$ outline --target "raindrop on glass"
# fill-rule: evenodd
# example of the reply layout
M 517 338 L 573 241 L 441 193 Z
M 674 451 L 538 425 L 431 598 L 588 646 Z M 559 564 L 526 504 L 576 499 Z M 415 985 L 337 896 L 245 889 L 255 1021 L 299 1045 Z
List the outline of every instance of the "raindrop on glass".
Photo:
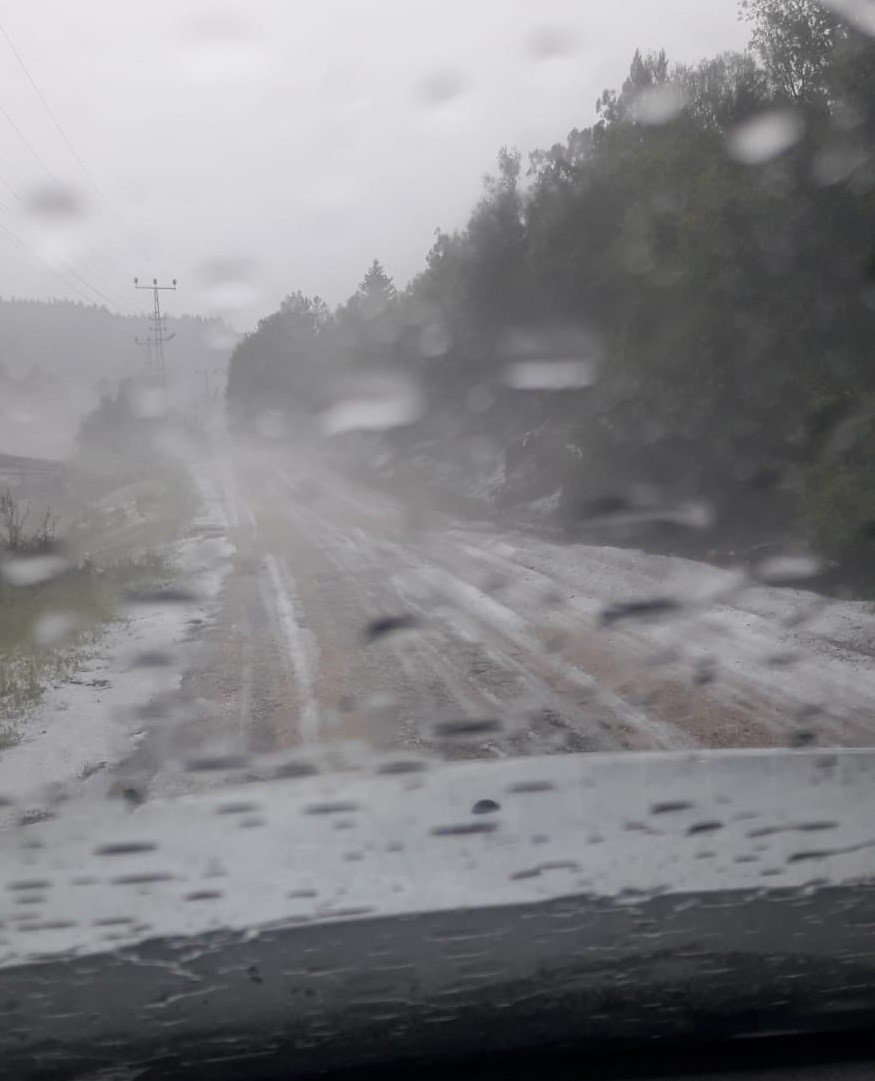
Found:
M 229 258 L 210 261 L 201 265 L 196 276 L 205 307 L 215 315 L 232 315 L 257 303 L 260 295 L 252 280 L 256 269 L 255 264 L 246 258 Z
M 330 406 L 322 416 L 323 431 L 329 436 L 354 431 L 372 431 L 387 430 L 412 424 L 421 417 L 422 407 L 420 396 L 412 385 L 399 384 L 392 388 L 387 387 L 384 392 L 339 401 Z
M 518 361 L 507 366 L 504 374 L 507 385 L 515 389 L 524 390 L 544 390 L 555 391 L 589 387 L 596 381 L 597 375 L 596 365 L 590 360 L 547 360 L 543 361 Z
M 13 586 L 28 586 L 48 581 L 70 568 L 70 563 L 66 558 L 58 554 L 47 554 L 10 557 L 0 563 L 0 575 Z
M 23 201 L 28 213 L 51 222 L 65 222 L 82 216 L 86 209 L 85 201 L 78 192 L 69 187 L 47 182 L 31 185 L 25 192 Z
M 53 645 L 73 634 L 79 625 L 79 620 L 75 613 L 68 612 L 44 613 L 34 622 L 32 634 L 38 644 L 45 647 Z
M 526 44 L 527 50 L 535 59 L 544 61 L 556 59 L 567 55 L 574 51 L 575 45 L 574 35 L 568 28 L 557 26 L 543 26 L 532 29 L 527 38 Z
M 267 48 L 250 25 L 235 10 L 215 10 L 188 25 L 184 32 L 182 39 L 172 54 L 171 63 L 190 82 L 198 84 L 243 84 L 257 82 L 265 78 L 271 68 L 271 57 Z
M 759 164 L 772 160 L 788 150 L 801 138 L 804 130 L 804 123 L 801 116 L 789 109 L 774 109 L 762 113 L 736 126 L 728 135 L 727 142 L 729 153 L 740 162 L 750 165 Z
M 631 110 L 633 118 L 641 124 L 656 126 L 665 124 L 679 115 L 685 105 L 685 96 L 682 88 L 675 83 L 666 82 L 642 90 L 635 99 Z
M 460 73 L 452 71 L 434 72 L 424 80 L 420 87 L 420 95 L 427 106 L 438 107 L 448 103 L 461 96 L 465 90 L 465 80 Z

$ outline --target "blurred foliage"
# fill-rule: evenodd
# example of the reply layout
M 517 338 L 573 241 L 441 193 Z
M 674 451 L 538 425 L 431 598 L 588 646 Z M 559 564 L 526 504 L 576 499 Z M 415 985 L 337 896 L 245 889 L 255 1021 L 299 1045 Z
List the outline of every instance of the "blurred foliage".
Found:
M 0 566 L 44 552 L 63 557 L 60 569 L 43 580 L 20 584 L 7 574 L 0 573 L 0 747 L 17 739 L 17 728 L 8 721 L 17 719 L 39 700 L 48 683 L 73 679 L 107 624 L 118 618 L 125 590 L 133 588 L 158 588 L 175 580 L 172 545 L 189 527 L 199 499 L 188 471 L 160 438 L 169 431 L 153 389 L 128 380 L 114 393 L 107 393 L 81 424 L 71 482 L 79 515 L 68 523 L 62 537 L 56 538 L 57 517 L 48 507 L 30 517 L 30 505 L 10 486 L 0 493 Z
M 803 474 L 801 493 L 805 518 L 821 551 L 829 558 L 841 564 L 864 568 L 870 581 L 875 580 L 875 398 L 859 403 L 854 412 L 834 421 L 821 435 L 818 453 Z
M 599 96 L 594 123 L 528 158 L 504 148 L 465 229 L 437 233 L 422 272 L 400 293 L 375 262 L 350 301 L 332 314 L 320 300 L 294 295 L 239 346 L 232 359 L 228 398 L 230 416 L 241 423 L 267 404 L 313 413 L 349 367 L 399 367 L 415 375 L 427 394 L 432 418 L 456 417 L 459 425 L 494 439 L 542 483 L 523 485 L 527 498 L 561 488 L 565 508 L 627 492 L 635 484 L 655 485 L 663 499 L 706 498 L 716 510 L 718 526 L 758 541 L 757 531 L 815 541 L 824 555 L 852 567 L 875 567 L 872 534 L 875 504 L 871 403 L 875 402 L 875 157 L 875 43 L 811 0 L 741 0 L 740 15 L 752 27 L 749 49 L 677 66 L 662 52 L 636 53 L 622 87 Z M 582 328 L 598 341 L 599 381 L 590 391 L 561 394 L 509 391 L 502 383 L 506 364 L 515 357 L 568 358 L 568 328 Z M 857 419 L 858 438 L 830 443 L 831 426 L 844 424 L 850 409 Z M 490 407 L 470 411 L 471 390 L 486 385 L 492 395 Z M 841 405 L 823 432 L 828 402 Z M 555 446 L 572 449 L 557 466 Z

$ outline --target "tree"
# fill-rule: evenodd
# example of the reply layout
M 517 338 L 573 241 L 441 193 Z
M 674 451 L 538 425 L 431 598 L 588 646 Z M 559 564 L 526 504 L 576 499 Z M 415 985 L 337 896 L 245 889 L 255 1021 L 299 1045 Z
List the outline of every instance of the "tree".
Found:
M 279 311 L 259 321 L 257 330 L 239 342 L 232 355 L 229 365 L 227 396 L 229 413 L 235 424 L 248 424 L 264 411 L 285 407 L 286 411 L 306 412 L 332 378 L 331 357 L 326 341 L 330 320 L 330 311 L 322 298 L 305 296 L 300 290 L 284 298 Z
M 772 89 L 780 96 L 792 102 L 811 104 L 825 96 L 824 74 L 831 62 L 837 40 L 843 33 L 840 21 L 823 5 L 812 0 L 739 0 L 740 16 L 752 25 L 751 48 L 761 61 Z
M 619 93 L 613 90 L 606 89 L 596 101 L 596 110 L 601 118 L 602 126 L 613 124 L 630 118 L 636 101 L 643 92 L 666 82 L 669 76 L 669 68 L 668 59 L 664 49 L 642 56 L 640 49 L 636 49 L 631 62 L 629 72 Z
M 687 114 L 703 129 L 723 136 L 737 123 L 754 115 L 765 107 L 770 100 L 767 79 L 751 53 L 727 52 L 701 62 L 694 66 L 679 66 L 673 74 L 683 90 Z
M 872 516 L 875 379 L 870 343 L 875 337 L 875 225 L 871 198 L 875 110 L 875 45 L 810 0 L 742 0 L 740 14 L 753 28 L 749 49 L 674 67 L 664 51 L 635 52 L 622 85 L 601 94 L 594 123 L 531 155 L 525 180 L 518 151 L 504 147 L 463 229 L 437 231 L 423 269 L 401 293 L 375 259 L 352 296 L 331 316 L 299 298 L 263 322 L 234 356 L 229 401 L 274 403 L 304 393 L 301 372 L 333 375 L 341 368 L 414 367 L 436 414 L 462 428 L 517 450 L 538 492 L 563 490 L 568 506 L 582 499 L 620 499 L 631 486 L 647 480 L 667 498 L 706 499 L 718 509 L 722 530 L 758 540 L 772 531 L 813 537 L 823 552 L 852 564 L 875 562 Z M 506 366 L 526 342 L 553 340 L 560 359 L 576 358 L 574 340 L 597 344 L 580 354 L 599 363 L 596 385 L 576 395 L 507 390 Z M 790 108 L 804 122 L 805 138 L 755 166 L 731 155 L 726 138 L 740 122 Z M 641 94 L 678 84 L 683 102 L 663 123 L 639 123 Z M 780 478 L 778 488 L 753 483 L 763 477 Z M 851 439 L 841 425 L 853 422 L 858 435 Z M 833 418 L 825 436 L 821 418 Z
M 392 279 L 378 260 L 374 259 L 364 275 L 352 297 L 336 311 L 336 343 L 341 351 L 346 366 L 353 369 L 382 369 L 395 366 L 398 358 L 397 344 L 401 333 L 399 322 L 398 295 Z
M 374 259 L 357 288 L 357 295 L 360 299 L 363 311 L 375 315 L 386 310 L 397 298 L 397 292 L 392 279 L 378 260 Z

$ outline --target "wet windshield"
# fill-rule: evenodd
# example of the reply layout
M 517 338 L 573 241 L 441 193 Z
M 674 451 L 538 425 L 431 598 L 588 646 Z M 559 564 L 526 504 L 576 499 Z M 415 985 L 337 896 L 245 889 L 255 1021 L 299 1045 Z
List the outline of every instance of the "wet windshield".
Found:
M 546 4 L 158 3 L 150 9 L 42 0 L 5 13 L 0 33 L 0 713 L 0 993 L 19 1070 L 115 1066 L 136 1034 L 157 1060 L 181 1034 L 215 1058 L 261 1054 L 254 1032 L 270 1015 L 271 1047 L 309 1048 L 306 1069 L 355 1064 L 334 1053 L 349 1028 L 365 1050 L 438 1048 L 447 1023 L 473 1025 L 441 1048 L 477 1046 L 513 1029 L 476 1012 L 495 987 L 524 1047 L 559 1020 L 564 994 L 585 998 L 587 1031 L 599 1035 L 696 1031 L 701 1011 L 741 1017 L 738 994 L 776 1030 L 838 1005 L 846 1018 L 871 1015 L 871 971 L 859 939 L 822 941 L 801 961 L 797 943 L 832 910 L 867 934 L 875 839 L 865 820 L 875 729 L 875 213 L 875 10 L 869 0 L 737 0 Z M 663 966 L 636 949 L 591 957 L 594 940 L 681 951 Z M 755 958 L 783 958 L 752 993 Z M 427 918 L 411 940 L 390 921 Z M 240 980 L 255 997 L 235 1016 Z M 773 923 L 776 898 L 796 914 Z

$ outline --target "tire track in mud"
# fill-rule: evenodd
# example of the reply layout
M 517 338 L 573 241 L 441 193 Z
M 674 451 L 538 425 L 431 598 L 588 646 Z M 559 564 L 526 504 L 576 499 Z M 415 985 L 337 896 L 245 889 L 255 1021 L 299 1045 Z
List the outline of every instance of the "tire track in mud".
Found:
M 438 648 L 420 633 L 403 637 L 389 635 L 377 642 L 367 642 L 365 632 L 370 620 L 396 610 L 399 602 L 383 566 L 375 565 L 372 551 L 355 526 L 345 529 L 296 503 L 283 502 L 284 490 L 268 482 L 268 487 L 292 529 L 327 566 L 310 584 L 306 620 L 324 649 L 322 683 L 337 682 L 330 674 L 333 669 L 345 687 L 348 713 L 359 717 L 368 711 L 368 700 L 389 694 L 394 702 L 381 711 L 391 731 L 376 731 L 373 723 L 366 724 L 370 739 L 380 747 L 397 741 L 422 750 L 428 726 L 447 715 L 482 716 L 485 709 L 494 707 L 498 699 L 457 676 Z M 338 698 L 329 688 L 328 697 Z
M 385 534 L 378 537 L 357 525 L 342 526 L 314 508 L 295 505 L 288 512 L 306 524 L 315 543 L 321 541 L 342 574 L 361 592 L 363 582 L 383 581 L 381 590 L 370 589 L 368 597 L 375 615 L 400 610 L 415 613 L 421 622 L 417 648 L 410 650 L 419 664 L 429 668 L 461 709 L 463 716 L 514 714 L 525 715 L 524 733 L 518 733 L 510 748 L 516 753 L 560 749 L 591 750 L 630 746 L 663 746 L 676 744 L 674 733 L 649 721 L 615 696 L 605 695 L 593 680 L 560 658 L 551 658 L 528 632 L 526 622 L 465 581 L 435 563 L 431 550 L 389 540 Z M 404 577 L 425 583 L 439 599 L 418 598 L 406 585 Z M 296 483 L 286 472 L 276 473 L 289 495 L 294 496 Z M 493 753 L 508 753 L 499 740 Z

